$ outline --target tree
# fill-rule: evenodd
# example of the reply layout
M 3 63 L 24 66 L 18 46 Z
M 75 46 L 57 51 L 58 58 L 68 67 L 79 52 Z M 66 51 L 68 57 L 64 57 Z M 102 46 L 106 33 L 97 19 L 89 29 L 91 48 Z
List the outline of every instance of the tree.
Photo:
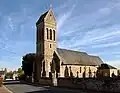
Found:
M 17 70 L 18 76 L 24 75 L 24 70 L 23 72 L 22 68 L 18 68 L 18 72 Z M 14 72 L 15 74 L 15 71 Z
M 13 72 L 11 71 L 7 73 L 5 78 L 7 78 L 12 79 L 13 77 Z
M 30 54 L 25 54 L 27 55 L 23 56 L 22 60 L 23 58 L 22 63 L 22 70 L 23 70 L 25 75 L 32 76 L 33 66 L 33 62 L 35 61 L 35 57 L 36 57 L 35 53 L 28 53 Z
M 17 70 L 18 73 L 23 73 L 23 72 L 22 68 L 18 68 L 18 72 Z
M 5 74 L 7 74 L 7 68 L 4 69 Z

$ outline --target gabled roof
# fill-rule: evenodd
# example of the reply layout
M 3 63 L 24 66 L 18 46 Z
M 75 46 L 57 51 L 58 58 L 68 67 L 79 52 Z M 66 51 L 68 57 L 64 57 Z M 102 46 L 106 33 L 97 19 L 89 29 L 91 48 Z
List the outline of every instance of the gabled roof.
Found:
M 87 52 L 82 52 L 70 50 L 57 48 L 57 51 L 60 56 L 64 61 L 63 64 L 71 64 L 86 65 L 96 65 L 94 66 L 102 64 L 104 62 L 97 56 L 91 56 L 86 53 Z
M 52 8 L 49 9 L 49 10 L 42 14 L 36 23 L 36 25 L 41 24 L 39 23 L 46 21 L 43 19 L 47 19 L 46 18 L 50 13 L 53 14 L 53 19 L 56 20 L 56 19 L 52 10 Z
M 42 22 L 44 21 L 44 19 L 48 13 L 49 9 L 48 11 L 41 15 L 37 22 L 36 21 L 36 25 L 37 25 Z
M 107 66 L 111 69 L 118 69 L 110 65 Z
M 102 65 L 98 68 L 101 69 L 118 69 L 108 64 L 100 64 Z

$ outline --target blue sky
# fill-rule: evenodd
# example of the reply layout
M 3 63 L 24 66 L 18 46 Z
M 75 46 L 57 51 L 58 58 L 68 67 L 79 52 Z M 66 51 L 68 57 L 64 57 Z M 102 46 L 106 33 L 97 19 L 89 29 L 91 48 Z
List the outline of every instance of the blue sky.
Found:
M 120 23 L 119 19 L 120 15 L 120 1 L 118 0 L 53 0 L 53 10 L 57 20 L 58 42 L 58 47 L 69 49 L 72 49 L 86 52 L 89 54 L 100 56 L 103 61 L 113 65 L 113 66 L 120 67 Z M 50 6 L 51 0 L 2 0 L 0 3 L 0 65 L 1 63 L 0 68 L 4 68 L 6 67 L 10 69 L 16 69 L 21 66 L 21 59 L 24 54 L 28 53 L 35 52 L 36 36 L 36 28 L 35 23 L 42 13 L 48 10 Z

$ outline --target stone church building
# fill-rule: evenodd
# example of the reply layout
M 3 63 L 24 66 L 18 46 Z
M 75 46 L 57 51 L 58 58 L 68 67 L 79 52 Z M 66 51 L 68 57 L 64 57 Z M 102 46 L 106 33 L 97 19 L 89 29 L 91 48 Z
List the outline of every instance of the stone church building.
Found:
M 36 23 L 37 33 L 36 38 L 37 36 L 36 45 L 36 54 L 38 55 L 37 60 L 34 62 L 33 67 L 34 77 L 37 81 L 38 80 L 42 77 L 50 78 L 53 77 L 77 77 L 81 78 L 86 77 L 96 77 L 96 75 L 97 67 L 101 65 L 104 62 L 97 56 L 90 55 L 85 52 L 76 51 L 72 50 L 62 49 L 57 47 L 57 27 L 56 18 L 52 10 L 52 8 L 51 7 L 48 11 L 41 15 L 37 22 Z

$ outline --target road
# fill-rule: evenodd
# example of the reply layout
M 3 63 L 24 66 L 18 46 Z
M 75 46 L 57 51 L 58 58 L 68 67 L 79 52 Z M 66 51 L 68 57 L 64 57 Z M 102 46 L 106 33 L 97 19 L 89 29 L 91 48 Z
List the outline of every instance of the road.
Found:
M 11 91 L 14 93 L 90 93 L 90 92 L 85 92 L 81 90 L 76 90 L 70 89 L 60 88 L 45 86 L 36 86 L 25 84 L 23 84 L 18 81 L 9 81 L 9 83 L 7 82 L 5 82 L 5 86 Z M 94 93 L 92 91 L 91 93 Z

